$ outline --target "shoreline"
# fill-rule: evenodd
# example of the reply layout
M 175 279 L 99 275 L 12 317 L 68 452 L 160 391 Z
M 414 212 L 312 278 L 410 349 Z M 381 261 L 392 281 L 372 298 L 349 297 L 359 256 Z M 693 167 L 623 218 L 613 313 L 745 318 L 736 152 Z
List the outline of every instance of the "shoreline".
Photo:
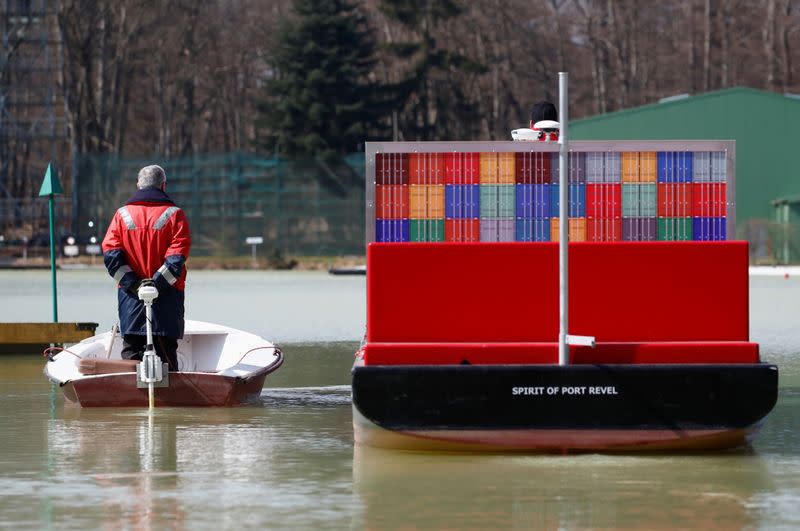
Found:
M 255 265 L 250 257 L 220 257 L 210 256 L 190 257 L 188 264 L 189 268 L 195 270 L 268 270 L 322 271 L 364 269 L 367 257 L 358 255 L 348 255 L 346 256 L 292 256 L 276 258 L 258 258 Z M 755 266 L 751 265 L 748 269 L 749 277 L 800 277 L 800 265 L 773 266 L 763 265 Z M 33 258 L 26 261 L 20 259 L 0 261 L 0 270 L 42 270 L 50 268 L 49 258 Z M 61 270 L 72 270 L 104 267 L 102 260 L 98 257 L 93 260 L 89 257 L 57 259 L 57 267 Z
M 366 263 L 366 256 L 346 255 L 344 256 L 302 256 L 268 257 L 257 258 L 255 264 L 250 256 L 236 256 L 228 257 L 208 256 L 190 257 L 186 266 L 191 270 L 265 270 L 326 271 L 331 269 L 361 267 Z M 79 257 L 57 259 L 57 269 L 62 270 L 93 269 L 97 268 L 102 269 L 104 265 L 101 257 Z M 38 258 L 20 259 L 0 261 L 0 270 L 37 270 L 50 269 L 49 258 Z

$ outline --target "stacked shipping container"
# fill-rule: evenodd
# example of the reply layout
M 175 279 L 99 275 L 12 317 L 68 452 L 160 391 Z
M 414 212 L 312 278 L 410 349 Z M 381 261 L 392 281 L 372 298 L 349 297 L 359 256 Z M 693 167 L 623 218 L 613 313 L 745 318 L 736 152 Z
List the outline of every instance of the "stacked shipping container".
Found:
M 557 152 L 520 152 L 376 153 L 374 183 L 375 241 L 401 242 L 470 241 L 558 241 L 559 168 Z M 727 236 L 727 157 L 724 151 L 612 151 L 574 152 L 570 152 L 569 200 L 568 205 L 570 241 L 725 240 Z

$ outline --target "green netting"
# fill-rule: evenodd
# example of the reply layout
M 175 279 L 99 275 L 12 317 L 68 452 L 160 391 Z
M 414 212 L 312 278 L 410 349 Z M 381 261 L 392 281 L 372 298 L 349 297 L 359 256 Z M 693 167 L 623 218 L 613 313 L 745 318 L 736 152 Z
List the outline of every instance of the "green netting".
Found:
M 139 158 L 104 155 L 83 155 L 78 162 L 78 191 L 77 228 L 87 227 L 92 220 L 101 235 L 116 209 L 134 193 L 138 169 L 149 164 L 160 164 L 167 172 L 167 192 L 186 212 L 190 222 L 193 240 L 193 254 L 242 255 L 250 252 L 245 237 L 260 236 L 265 239 L 261 252 L 270 253 L 276 250 L 286 254 L 312 255 L 360 254 L 364 252 L 364 155 L 355 154 L 336 164 L 313 159 L 294 161 L 265 158 L 243 153 L 228 153 L 187 158 Z

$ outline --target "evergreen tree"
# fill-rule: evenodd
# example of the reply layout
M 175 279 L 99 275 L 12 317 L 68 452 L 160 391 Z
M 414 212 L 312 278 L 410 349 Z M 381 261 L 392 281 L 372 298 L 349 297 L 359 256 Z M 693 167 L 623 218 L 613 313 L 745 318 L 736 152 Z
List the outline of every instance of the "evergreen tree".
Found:
M 293 157 L 313 156 L 324 164 L 340 164 L 342 155 L 362 150 L 368 128 L 382 111 L 376 100 L 377 87 L 368 80 L 375 64 L 373 34 L 361 9 L 347 0 L 295 0 L 290 18 L 285 21 L 277 35 L 270 63 L 272 76 L 265 82 L 266 97 L 259 108 L 261 115 L 259 123 L 262 136 L 261 145 L 279 155 Z
M 397 42 L 387 45 L 389 52 L 401 59 L 411 60 L 412 65 L 408 76 L 397 85 L 397 94 L 405 107 L 400 116 L 400 127 L 405 139 L 430 140 L 446 138 L 459 139 L 471 138 L 477 130 L 477 106 L 472 104 L 464 91 L 466 83 L 454 81 L 454 73 L 478 75 L 487 71 L 483 65 L 449 49 L 437 41 L 437 29 L 441 24 L 462 14 L 464 8 L 459 0 L 380 0 L 380 9 L 390 19 L 404 27 L 417 38 L 404 42 Z

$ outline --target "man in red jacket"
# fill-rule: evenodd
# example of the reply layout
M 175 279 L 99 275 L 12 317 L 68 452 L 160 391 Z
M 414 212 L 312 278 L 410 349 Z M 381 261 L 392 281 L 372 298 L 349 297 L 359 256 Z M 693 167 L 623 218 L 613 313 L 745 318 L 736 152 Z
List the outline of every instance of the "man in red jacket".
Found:
M 152 281 L 158 290 L 158 298 L 154 301 L 152 328 L 156 352 L 172 371 L 178 371 L 177 340 L 184 336 L 184 292 L 186 273 L 185 265 L 191 245 L 189 227 L 185 214 L 166 194 L 166 174 L 160 166 L 152 165 L 141 169 L 138 175 L 137 191 L 127 204 L 116 211 L 102 244 L 105 267 L 118 284 L 118 304 L 121 333 L 123 337 L 122 358 L 142 360 L 146 340 L 145 309 L 137 294 L 138 287 L 145 281 Z

